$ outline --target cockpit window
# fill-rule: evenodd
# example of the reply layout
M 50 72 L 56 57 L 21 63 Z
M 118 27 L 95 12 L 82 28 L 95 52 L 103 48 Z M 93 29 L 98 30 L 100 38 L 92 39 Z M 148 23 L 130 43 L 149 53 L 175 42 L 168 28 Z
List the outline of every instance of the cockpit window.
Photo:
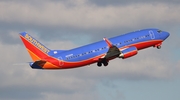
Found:
M 159 33 L 160 33 L 163 31 L 161 30 L 156 31 Z

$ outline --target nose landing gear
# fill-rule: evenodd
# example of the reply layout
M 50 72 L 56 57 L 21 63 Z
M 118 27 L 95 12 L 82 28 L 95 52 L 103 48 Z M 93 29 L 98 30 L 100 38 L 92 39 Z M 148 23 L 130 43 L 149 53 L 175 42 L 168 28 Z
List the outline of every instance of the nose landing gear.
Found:
M 161 46 L 157 46 L 157 49 L 161 49 Z
M 158 48 L 156 49 L 161 49 L 161 47 L 162 43 L 158 43 L 160 44 L 156 44 L 154 47 Z

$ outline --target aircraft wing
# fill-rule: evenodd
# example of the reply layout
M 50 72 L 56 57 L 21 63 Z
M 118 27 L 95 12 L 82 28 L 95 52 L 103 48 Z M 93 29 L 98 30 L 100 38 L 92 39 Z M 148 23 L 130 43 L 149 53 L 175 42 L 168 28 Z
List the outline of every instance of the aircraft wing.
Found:
M 105 67 L 106 65 L 107 67 L 109 60 L 113 59 L 117 57 L 124 59 L 128 58 L 137 54 L 138 51 L 136 47 L 132 46 L 128 47 L 130 46 L 125 46 L 124 48 L 120 50 L 117 46 L 113 45 L 107 38 L 104 38 L 104 40 L 107 44 L 109 48 L 108 52 L 104 55 L 103 55 L 100 57 L 95 59 L 97 62 L 97 66 L 102 66 L 103 63 Z
M 104 38 L 104 39 L 107 44 L 109 48 L 109 49 L 105 56 L 104 55 L 104 59 L 108 59 L 107 60 L 118 57 L 121 53 L 121 52 L 118 47 L 114 46 L 107 38 Z
M 109 48 L 113 47 L 113 45 L 107 38 L 103 38 L 103 39 L 107 44 Z
M 101 57 L 94 59 L 94 60 L 98 62 L 97 65 L 100 66 L 101 66 L 103 62 L 104 66 L 107 66 L 109 61 L 110 60 L 114 58 L 119 57 L 119 56 L 121 53 L 121 52 L 118 47 L 114 46 L 107 38 L 103 38 L 104 40 L 107 44 L 109 48 L 108 52 L 106 54 L 101 56 Z

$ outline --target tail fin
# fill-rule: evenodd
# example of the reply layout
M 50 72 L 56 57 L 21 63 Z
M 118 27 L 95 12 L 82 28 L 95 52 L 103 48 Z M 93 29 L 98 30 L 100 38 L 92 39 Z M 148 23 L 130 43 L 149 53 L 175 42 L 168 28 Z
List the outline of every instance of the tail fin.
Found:
M 33 61 L 43 60 L 41 59 L 48 57 L 48 53 L 49 54 L 51 50 L 46 47 L 34 38 L 27 33 L 26 32 L 22 32 L 21 34 L 20 32 L 20 37 L 25 46 L 31 57 Z

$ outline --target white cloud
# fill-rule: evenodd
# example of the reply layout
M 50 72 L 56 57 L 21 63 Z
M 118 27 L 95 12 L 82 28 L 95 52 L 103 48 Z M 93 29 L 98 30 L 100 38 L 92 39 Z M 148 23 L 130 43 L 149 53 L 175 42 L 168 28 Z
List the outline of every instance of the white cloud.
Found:
M 69 94 L 68 96 L 68 94 L 64 94 L 52 93 L 43 93 L 41 94 L 45 97 L 44 98 L 43 100 L 53 100 L 51 99 L 55 100 L 58 100 L 59 98 L 69 100 L 75 99 L 82 100 L 91 100 L 98 99 L 98 98 L 97 94 L 91 92 L 89 93 L 90 92 L 80 91 L 82 92 L 77 92 L 73 94 Z
M 0 61 L 1 59 L 0 68 L 0 78 L 1 82 L 0 87 L 0 94 L 4 92 L 2 88 L 8 91 L 4 99 L 10 98 L 9 94 L 13 90 L 20 94 L 24 92 L 27 93 L 26 90 L 35 94 L 34 97 L 28 97 L 35 99 L 40 98 L 44 100 L 64 98 L 63 99 L 69 100 L 68 99 L 88 100 L 97 99 L 96 88 L 97 84 L 102 82 L 103 79 L 112 80 L 122 80 L 122 79 L 134 81 L 139 80 L 156 80 L 169 79 L 178 74 L 180 69 L 177 64 L 173 69 L 174 63 L 170 61 L 172 60 L 164 57 L 171 56 L 169 47 L 163 47 L 161 50 L 151 49 L 140 51 L 138 55 L 129 59 L 121 60 L 123 59 L 117 59 L 110 62 L 109 66 L 98 68 L 95 64 L 81 68 L 66 70 L 49 71 L 43 70 L 32 70 L 28 64 L 16 66 L 12 64 L 32 61 L 22 43 L 20 45 L 20 40 L 18 36 L 17 31 L 12 30 L 12 27 L 8 27 L 7 32 L 9 33 L 1 33 L 1 37 L 5 40 L 0 42 L 1 53 Z M 75 31 L 76 28 L 93 30 L 100 29 L 104 30 L 122 27 L 126 27 L 130 28 L 139 26 L 144 27 L 148 26 L 169 27 L 171 30 L 179 21 L 180 15 L 179 13 L 180 7 L 164 4 L 157 3 L 156 5 L 148 4 L 132 4 L 124 6 L 108 6 L 100 7 L 96 5 L 89 4 L 87 0 L 71 0 L 67 1 L 53 2 L 47 0 L 41 3 L 17 2 L 12 2 L 0 1 L 0 12 L 2 16 L 0 16 L 0 21 L 10 24 L 14 23 L 18 23 L 19 27 L 23 27 L 23 25 L 33 25 L 38 28 L 41 27 L 45 27 L 43 30 L 48 27 L 54 27 L 58 30 L 60 26 L 65 27 L 72 27 L 64 30 L 70 30 L 73 27 Z M 34 31 L 38 32 L 29 26 L 27 32 L 51 49 L 69 49 L 77 46 L 70 40 L 60 41 L 62 40 L 55 40 L 52 36 L 51 41 L 46 41 L 40 35 L 34 34 Z M 19 42 L 17 42 L 12 45 L 3 43 L 12 40 L 19 40 Z M 173 41 L 165 42 L 166 46 L 171 44 L 176 45 L 171 49 L 176 49 L 177 43 L 175 44 Z M 175 32 L 173 37 L 176 37 Z
M 87 77 L 95 78 L 96 79 L 100 79 L 105 78 L 115 80 L 123 79 L 128 80 L 148 80 L 165 79 L 169 79 L 173 77 L 173 71 L 174 71 L 171 67 L 171 63 L 166 63 L 164 62 L 168 62 L 168 58 L 166 59 L 162 59 L 162 52 L 159 54 L 157 50 L 152 48 L 150 48 L 150 49 L 142 51 L 139 51 L 139 54 L 131 58 L 122 60 L 123 59 L 117 59 L 110 61 L 109 66 L 100 68 L 92 67 L 94 68 L 90 69 L 86 72 L 83 73 L 86 73 Z M 90 74 L 93 73 L 95 74 Z
M 1 52 L 1 56 L 0 60 L 2 61 L 0 68 L 0 78 L 1 82 L 0 87 L 3 90 L 5 89 L 10 92 L 13 88 L 17 89 L 21 87 L 22 90 L 18 92 L 19 94 L 26 89 L 30 92 L 36 93 L 35 99 L 39 97 L 47 100 L 52 99 L 61 98 L 68 99 L 77 98 L 80 100 L 84 100 L 85 98 L 94 99 L 100 98 L 96 94 L 96 87 L 99 82 L 100 84 L 102 79 L 115 80 L 123 80 L 121 79 L 130 80 L 145 80 L 168 79 L 173 78 L 171 77 L 175 74 L 171 74 L 175 72 L 171 67 L 171 62 L 166 62 L 169 60 L 161 57 L 166 51 L 165 47 L 160 50 L 155 49 L 151 48 L 146 50 L 140 51 L 138 55 L 129 59 L 121 60 L 123 59 L 117 59 L 110 62 L 109 66 L 105 67 L 98 68 L 95 64 L 81 68 L 66 70 L 49 71 L 43 70 L 34 70 L 30 68 L 27 64 L 23 66 L 13 66 L 14 63 L 21 62 L 27 62 L 31 60 L 26 50 L 22 44 L 10 45 L 4 45 L 0 43 Z M 58 49 L 57 45 L 59 46 L 63 45 L 64 46 L 59 48 L 67 49 L 72 48 L 76 45 L 69 41 L 56 41 L 54 42 L 45 43 L 48 47 L 52 48 L 56 48 Z M 10 37 L 16 38 L 13 33 Z M 40 41 L 44 44 L 45 41 L 42 41 L 40 38 Z M 37 35 L 36 37 L 38 40 L 39 38 Z M 9 96 L 5 98 L 10 98 Z M 62 44 L 66 44 L 65 46 Z M 37 90 L 39 91 L 34 91 Z
M 42 3 L 40 4 L 42 5 L 33 5 L 30 3 L 10 2 L 12 3 L 6 2 L 0 2 L 0 6 L 3 8 L 6 8 L 6 10 L 2 9 L 0 11 L 2 15 L 0 18 L 1 21 L 7 21 L 5 22 L 15 23 L 19 22 L 25 24 L 32 24 L 38 26 L 65 26 L 81 28 L 89 29 L 96 28 L 110 28 L 117 27 L 115 28 L 122 27 L 134 27 L 138 25 L 139 27 L 139 23 L 146 22 L 143 24 L 149 25 L 150 23 L 153 24 L 159 24 L 159 23 L 163 24 L 171 22 L 178 22 L 179 20 L 180 15 L 178 11 L 180 10 L 180 7 L 161 3 L 153 4 L 132 4 L 125 6 L 112 6 L 100 7 L 95 5 L 89 4 L 86 1 L 82 0 L 77 0 L 75 1 L 69 1 L 73 6 L 68 5 L 63 2 L 54 2 L 46 1 Z

